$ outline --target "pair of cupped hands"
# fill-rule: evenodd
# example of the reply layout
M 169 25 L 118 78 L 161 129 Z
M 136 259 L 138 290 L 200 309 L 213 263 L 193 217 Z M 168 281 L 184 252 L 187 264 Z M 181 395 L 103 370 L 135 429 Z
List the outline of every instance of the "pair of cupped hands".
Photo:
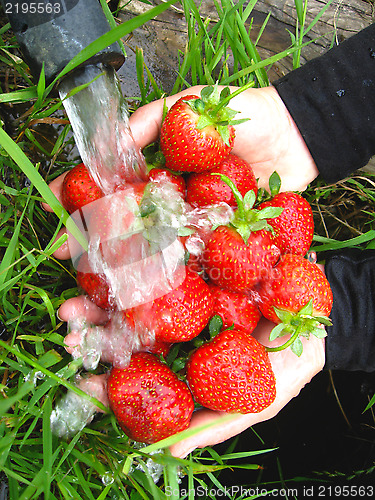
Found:
M 276 170 L 282 181 L 281 190 L 303 191 L 318 174 L 316 165 L 301 135 L 283 102 L 273 86 L 262 88 L 245 90 L 230 101 L 230 108 L 241 111 L 237 117 L 249 119 L 236 126 L 236 135 L 233 153 L 246 160 L 252 167 L 261 187 L 267 188 L 270 175 Z M 171 447 L 172 455 L 183 457 L 196 448 L 214 445 L 236 435 L 255 424 L 272 418 L 323 368 L 325 361 L 324 340 L 311 336 L 308 340 L 303 338 L 303 353 L 299 358 L 289 349 L 278 352 L 270 352 L 269 356 L 276 379 L 276 399 L 267 409 L 255 414 L 239 414 L 230 419 L 222 419 L 224 413 L 204 409 L 194 412 L 190 427 L 205 426 L 203 430 L 191 437 L 182 440 Z M 131 116 L 129 122 L 134 141 L 140 149 L 157 140 L 160 132 L 165 100 L 160 99 L 137 109 Z M 107 319 L 107 313 L 97 307 L 84 296 L 68 299 L 60 308 L 58 314 L 60 319 L 67 322 L 85 316 L 90 324 L 104 324 Z M 86 380 L 84 389 L 107 405 L 106 376 L 94 376 Z M 262 318 L 252 335 L 263 345 L 270 345 L 269 334 L 274 325 Z M 165 98 L 168 109 L 180 96 L 191 94 L 199 95 L 202 87 L 196 85 L 176 95 Z M 50 188 L 60 201 L 64 174 L 51 182 Z M 59 259 L 70 259 L 69 247 L 66 242 L 53 255 Z M 276 339 L 272 344 L 283 343 L 286 339 Z M 215 425 L 204 426 L 210 422 Z M 46 211 L 51 208 L 45 205 Z M 231 86 L 231 91 L 237 90 Z

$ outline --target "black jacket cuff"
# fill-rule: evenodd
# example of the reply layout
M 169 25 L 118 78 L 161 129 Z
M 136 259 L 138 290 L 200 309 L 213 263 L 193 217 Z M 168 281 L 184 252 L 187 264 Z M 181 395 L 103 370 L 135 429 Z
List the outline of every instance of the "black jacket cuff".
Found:
M 333 325 L 327 328 L 326 347 L 326 358 L 325 369 L 371 372 L 375 370 L 375 250 L 368 250 L 346 249 L 326 259 L 325 272 L 333 292 L 333 306 L 331 316 Z

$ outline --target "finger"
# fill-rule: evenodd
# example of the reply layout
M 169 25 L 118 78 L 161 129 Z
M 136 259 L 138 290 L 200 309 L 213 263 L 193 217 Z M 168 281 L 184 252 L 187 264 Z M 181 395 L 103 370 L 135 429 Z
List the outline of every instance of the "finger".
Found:
M 67 172 L 64 173 L 52 181 L 49 185 L 49 187 L 53 193 L 61 203 L 62 197 L 62 187 L 64 179 L 67 174 Z M 53 211 L 49 205 L 44 202 L 41 204 L 43 209 L 49 212 Z
M 193 428 L 210 424 L 208 428 L 194 435 L 187 439 L 181 441 L 170 447 L 172 455 L 179 458 L 184 458 L 191 452 L 197 448 L 203 448 L 207 446 L 213 446 L 239 434 L 256 423 L 270 419 L 280 411 L 280 406 L 275 402 L 267 408 L 258 414 L 232 414 L 232 418 L 228 419 L 229 415 L 222 412 L 216 412 L 209 410 L 198 410 L 193 415 L 189 428 Z
M 82 378 L 78 384 L 78 387 L 91 396 L 95 398 L 108 408 L 109 404 L 107 389 L 107 385 L 108 381 L 109 373 L 106 374 L 96 375 L 91 375 L 86 378 Z M 97 407 L 95 411 L 102 412 L 102 410 Z
M 80 330 L 74 330 L 67 334 L 64 339 L 64 346 L 66 351 L 73 356 L 74 359 L 78 358 L 82 356 L 81 350 L 82 336 L 82 331 Z
M 53 241 L 54 244 L 59 238 L 65 235 L 69 235 L 67 238 L 52 255 L 57 259 L 62 260 L 66 260 L 71 258 L 74 260 L 73 264 L 77 265 L 78 259 L 82 254 L 84 250 L 82 246 L 73 235 L 71 232 L 64 227 L 58 231 L 56 237 Z M 85 219 L 83 218 L 80 220 L 73 215 L 71 220 L 76 224 L 80 230 L 83 225 L 82 221 Z
M 269 353 L 271 364 L 276 377 L 276 390 L 280 397 L 278 398 L 287 396 L 289 400 L 298 395 L 300 391 L 318 372 L 322 370 L 325 363 L 325 341 L 316 337 L 311 335 L 309 339 L 302 337 L 300 338 L 303 345 L 303 351 L 301 355 L 297 357 L 289 347 L 283 351 Z
M 70 258 L 71 256 L 71 251 L 69 243 L 69 242 L 68 238 L 66 241 L 62 243 L 58 249 L 53 253 L 53 256 L 57 259 L 62 260 L 66 260 Z M 55 242 L 61 237 L 67 233 L 67 229 L 63 228 L 59 231 L 58 231 L 57 235 L 53 243 Z
M 163 110 L 163 101 L 154 101 L 137 109 L 131 116 L 129 120 L 129 124 L 135 142 L 140 149 L 141 149 L 154 142 L 158 139 L 161 127 Z
M 58 317 L 63 321 L 72 321 L 75 319 L 84 319 L 88 322 L 97 325 L 104 325 L 109 320 L 108 313 L 94 304 L 88 297 L 83 295 L 69 299 L 61 305 L 58 311 Z

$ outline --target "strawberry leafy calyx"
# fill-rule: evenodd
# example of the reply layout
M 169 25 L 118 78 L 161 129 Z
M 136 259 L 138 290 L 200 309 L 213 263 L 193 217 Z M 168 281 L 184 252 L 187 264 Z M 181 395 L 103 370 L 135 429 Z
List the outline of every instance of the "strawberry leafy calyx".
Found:
M 237 204 L 237 208 L 229 225 L 234 228 L 239 233 L 246 244 L 252 232 L 263 230 L 267 230 L 273 233 L 274 229 L 268 222 L 268 219 L 274 218 L 282 214 L 283 208 L 275 207 L 267 207 L 260 210 L 254 208 L 256 200 L 256 196 L 253 190 L 249 190 L 243 197 L 237 187 L 231 179 L 222 174 L 213 173 L 210 175 L 218 175 L 230 188 L 235 198 Z
M 320 339 L 324 338 L 327 334 L 323 326 L 331 326 L 333 322 L 326 316 L 315 316 L 313 313 L 313 303 L 312 298 L 300 311 L 296 313 L 276 308 L 273 309 L 281 322 L 272 329 L 269 338 L 270 342 L 285 335 L 290 335 L 290 338 L 282 345 L 275 347 L 266 347 L 267 351 L 272 352 L 277 352 L 285 349 L 290 346 L 293 353 L 300 357 L 303 351 L 303 345 L 300 336 L 309 338 L 311 334 Z
M 210 339 L 214 338 L 223 328 L 223 322 L 222 317 L 216 314 L 211 319 L 208 326 L 209 327 L 209 331 Z
M 210 319 L 208 326 L 208 330 L 210 339 L 211 340 L 224 330 L 233 330 L 234 328 L 234 324 L 228 327 L 224 328 L 224 324 L 222 319 L 220 315 L 216 314 Z
M 151 143 L 145 147 L 142 151 L 146 161 L 147 172 L 149 173 L 154 168 L 161 168 L 165 169 L 165 163 L 166 163 L 164 155 L 160 149 L 157 143 Z
M 260 188 L 258 191 L 258 202 L 260 203 L 271 200 L 273 198 L 278 194 L 280 193 L 281 185 L 281 179 L 277 171 L 275 171 L 270 175 L 268 184 L 269 184 L 268 190 L 264 188 Z
M 202 89 L 200 98 L 183 101 L 190 107 L 193 112 L 199 116 L 196 126 L 200 130 L 212 126 L 215 128 L 220 135 L 224 143 L 229 147 L 230 135 L 229 125 L 237 125 L 248 120 L 246 119 L 234 120 L 234 118 L 238 112 L 228 107 L 227 105 L 230 99 L 230 91 L 228 87 L 225 88 L 219 93 L 217 82 L 214 86 L 207 86 Z

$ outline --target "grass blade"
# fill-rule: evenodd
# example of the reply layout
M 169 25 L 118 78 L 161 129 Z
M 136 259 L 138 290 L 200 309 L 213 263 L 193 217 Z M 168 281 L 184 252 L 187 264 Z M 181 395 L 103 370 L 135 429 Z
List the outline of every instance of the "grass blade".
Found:
M 49 500 L 50 491 L 51 487 L 52 473 L 52 467 L 53 463 L 52 456 L 52 432 L 51 427 L 50 420 L 52 409 L 52 403 L 50 397 L 47 396 L 45 400 L 43 411 L 42 433 L 43 445 L 43 466 L 45 474 L 43 479 L 44 499 Z
M 0 288 L 4 284 L 7 278 L 9 269 L 10 269 L 16 249 L 20 232 L 20 230 L 25 213 L 27 207 L 25 207 L 15 228 L 11 239 L 0 264 Z
M 24 354 L 14 347 L 7 344 L 7 343 L 0 339 L 0 346 L 19 358 L 27 364 L 40 371 L 46 376 L 52 378 L 54 381 L 75 392 L 82 397 L 100 408 L 105 412 L 109 411 L 101 402 L 90 396 L 86 393 L 67 380 L 59 376 L 42 366 L 42 365 L 25 354 Z
M 85 249 L 87 249 L 87 241 L 82 234 L 76 225 L 73 220 L 62 206 L 50 189 L 38 171 L 18 145 L 14 142 L 4 130 L 4 129 L 0 127 L 0 142 L 2 146 L 30 180 L 31 182 L 39 192 L 46 203 L 48 203 L 56 215 L 60 218 L 67 228 L 82 246 Z
M 321 242 L 324 244 L 313 247 L 314 251 L 318 252 L 336 250 L 345 248 L 349 248 L 358 246 L 368 242 L 373 242 L 375 239 L 375 230 L 369 230 L 369 231 L 359 236 L 346 240 L 341 241 L 322 237 L 318 235 L 314 235 L 313 241 Z M 372 248 L 373 243 L 368 244 L 368 248 Z
M 12 92 L 0 94 L 0 103 L 17 103 L 28 102 L 37 98 L 37 90 L 36 86 L 32 86 L 26 89 L 22 89 Z

